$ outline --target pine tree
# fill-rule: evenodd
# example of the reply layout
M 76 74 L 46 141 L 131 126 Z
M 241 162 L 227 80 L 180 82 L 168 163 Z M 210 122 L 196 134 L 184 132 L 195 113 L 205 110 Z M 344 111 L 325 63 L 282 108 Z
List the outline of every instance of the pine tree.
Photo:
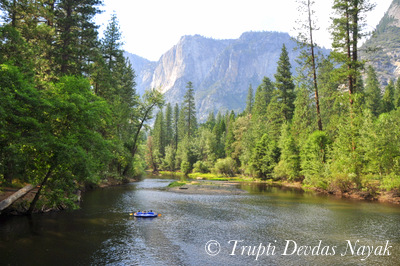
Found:
M 123 43 L 121 42 L 122 35 L 120 31 L 119 23 L 115 13 L 113 14 L 106 29 L 104 33 L 104 37 L 101 41 L 101 48 L 103 56 L 110 71 L 112 70 L 118 58 L 122 56 L 122 52 L 121 48 Z
M 336 13 L 336 17 L 333 19 L 331 28 L 332 30 L 333 43 L 332 44 L 333 50 L 332 54 L 336 61 L 342 65 L 340 76 L 342 78 L 346 77 L 348 90 L 349 93 L 350 105 L 352 105 L 354 101 L 354 95 L 356 92 L 359 74 L 362 64 L 358 57 L 358 40 L 363 37 L 362 28 L 364 27 L 365 13 L 371 10 L 374 6 L 370 4 L 368 0 L 334 0 L 333 8 Z
M 179 106 L 176 102 L 174 109 L 173 122 L 173 145 L 176 151 L 178 147 L 179 135 L 179 125 L 180 115 L 179 117 L 180 111 Z
M 172 108 L 170 103 L 168 103 L 166 107 L 165 116 L 165 144 L 168 145 L 173 145 L 173 129 L 172 112 Z
M 285 45 L 283 45 L 281 54 L 279 59 L 278 64 L 277 70 L 275 75 L 275 85 L 278 91 L 278 100 L 282 106 L 282 111 L 286 121 L 290 121 L 293 117 L 294 107 L 295 94 L 294 90 L 295 88 L 292 77 L 291 70 L 291 65 L 289 59 L 288 53 Z
M 400 78 L 398 78 L 396 84 L 394 94 L 394 103 L 396 108 L 399 108 L 400 106 Z
M 153 142 L 154 150 L 159 157 L 164 157 L 165 153 L 165 149 L 166 145 L 165 140 L 165 125 L 163 111 L 161 110 L 157 113 L 152 134 L 153 138 Z
M 266 120 L 268 103 L 269 104 L 270 103 L 274 90 L 274 89 L 273 85 L 271 81 L 268 77 L 264 77 L 261 85 L 259 86 L 258 87 L 256 91 L 254 104 L 252 110 L 252 118 L 253 120 L 257 120 L 259 122 L 264 120 L 265 121 Z
M 323 58 L 319 64 L 318 73 L 319 94 L 320 98 L 321 110 L 321 118 L 324 123 L 324 127 L 329 136 L 333 136 L 337 130 L 337 117 L 348 114 L 347 111 L 347 105 L 342 103 L 339 90 L 341 82 L 334 78 L 332 74 L 335 70 L 334 64 L 330 58 Z
M 77 75 L 87 72 L 87 62 L 90 62 L 94 60 L 94 56 L 93 52 L 97 46 L 97 28 L 98 28 L 93 19 L 95 15 L 99 13 L 98 6 L 103 2 L 100 0 L 60 0 L 54 8 L 54 24 L 58 38 L 56 44 L 57 50 L 55 58 L 60 67 L 60 74 Z
M 299 10 L 298 10 L 300 14 L 307 14 L 307 18 L 304 22 L 300 22 L 301 26 L 300 31 L 298 38 L 298 43 L 301 48 L 309 49 L 310 52 L 303 50 L 300 56 L 304 61 L 304 66 L 309 69 L 309 71 L 312 76 L 315 102 L 317 122 L 319 130 L 323 131 L 322 121 L 320 111 L 320 105 L 318 85 L 317 75 L 316 56 L 315 51 L 316 45 L 314 42 L 313 35 L 315 30 L 318 30 L 314 16 L 315 11 L 313 10 L 313 6 L 316 2 L 309 0 L 298 0 L 299 5 Z
M 365 90 L 365 104 L 368 109 L 370 109 L 373 115 L 377 116 L 380 114 L 381 110 L 382 100 L 381 91 L 379 86 L 379 82 L 375 70 L 372 66 L 368 66 L 367 71 L 367 76 Z
M 205 125 L 208 129 L 213 130 L 214 127 L 216 122 L 214 111 L 210 111 L 206 122 Z
M 312 103 L 307 89 L 304 85 L 296 89 L 297 90 L 295 104 L 295 109 L 291 127 L 292 129 L 292 135 L 296 142 L 299 147 L 303 145 L 306 139 L 316 128 L 316 126 L 313 122 L 314 118 L 313 114 L 315 114 L 311 109 Z
M 280 152 L 278 147 L 276 141 L 270 140 L 268 134 L 264 134 L 261 138 L 257 143 L 255 147 L 251 161 L 251 165 L 258 177 L 264 179 L 268 178 L 272 178 L 273 170 L 279 160 Z
M 280 140 L 279 138 L 278 146 L 281 152 L 280 160 L 278 164 L 274 169 L 275 176 L 278 178 L 283 178 L 287 179 L 292 180 L 299 178 L 300 174 L 300 158 L 298 149 L 295 141 L 291 134 L 290 126 L 286 121 L 282 126 Z
M 182 107 L 182 119 L 184 119 L 184 135 L 188 136 L 189 139 L 194 136 L 197 126 L 196 111 L 194 99 L 194 91 L 192 82 L 188 81 L 186 88 L 188 89 L 184 97 L 184 99 Z
M 357 88 L 361 88 L 360 79 L 360 70 L 364 64 L 358 59 L 358 42 L 364 35 L 362 31 L 365 19 L 365 13 L 369 11 L 374 7 L 370 5 L 368 0 L 334 0 L 333 8 L 337 16 L 333 19 L 331 28 L 332 30 L 333 43 L 332 44 L 333 50 L 331 54 L 336 61 L 340 66 L 336 72 L 338 73 L 337 77 L 339 81 L 347 80 L 347 88 L 349 95 L 349 109 L 350 125 L 349 138 L 352 144 L 352 150 L 356 151 L 356 133 L 357 131 L 355 117 L 358 110 L 361 105 L 353 106 L 354 102 L 356 98 Z
M 394 83 L 392 79 L 387 86 L 386 85 L 385 90 L 382 101 L 383 102 L 383 106 L 382 111 L 386 113 L 391 111 L 395 108 L 394 99 Z
M 247 114 L 251 114 L 252 112 L 252 111 L 254 104 L 254 100 L 253 89 L 250 83 L 248 90 L 247 98 L 246 102 L 246 106 L 245 113 Z

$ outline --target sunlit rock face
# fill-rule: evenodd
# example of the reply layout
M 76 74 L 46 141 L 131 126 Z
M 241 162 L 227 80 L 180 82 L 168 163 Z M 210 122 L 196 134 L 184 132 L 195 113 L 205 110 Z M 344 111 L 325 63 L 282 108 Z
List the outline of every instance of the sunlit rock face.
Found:
M 223 111 L 232 110 L 239 112 L 244 109 L 248 87 L 252 85 L 255 91 L 265 75 L 273 80 L 283 43 L 288 51 L 292 66 L 292 73 L 295 75 L 296 61 L 299 51 L 294 51 L 296 43 L 287 33 L 273 32 L 245 32 L 239 39 L 219 40 L 203 37 L 198 35 L 182 37 L 179 42 L 162 56 L 158 62 L 143 62 L 144 58 L 132 58 L 138 63 L 132 63 L 137 75 L 137 90 L 141 93 L 147 88 L 157 88 L 164 93 L 167 101 L 173 104 L 181 103 L 186 90 L 187 81 L 192 81 L 195 91 L 195 97 L 197 114 L 200 121 L 204 121 L 210 111 Z M 323 53 L 329 53 L 326 49 Z
M 386 85 L 391 79 L 396 80 L 400 75 L 400 0 L 394 0 L 378 25 L 375 32 L 365 43 L 360 50 L 360 54 L 362 59 L 366 60 L 367 64 L 371 64 L 377 72 L 381 84 Z

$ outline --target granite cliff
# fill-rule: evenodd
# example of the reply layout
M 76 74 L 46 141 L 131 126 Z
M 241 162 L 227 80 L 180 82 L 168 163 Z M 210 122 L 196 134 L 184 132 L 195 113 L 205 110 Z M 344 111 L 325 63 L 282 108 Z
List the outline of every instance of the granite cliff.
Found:
M 297 43 L 286 33 L 274 32 L 247 32 L 237 39 L 219 40 L 203 37 L 199 35 L 189 36 L 183 36 L 177 44 L 168 51 L 156 62 L 152 62 L 138 56 L 126 53 L 126 55 L 131 61 L 136 73 L 137 90 L 140 94 L 147 88 L 158 88 L 164 93 L 167 101 L 173 104 L 181 102 L 186 91 L 185 86 L 188 81 L 192 81 L 195 91 L 196 106 L 199 120 L 203 122 L 211 110 L 231 110 L 240 111 L 244 109 L 247 92 L 250 83 L 255 90 L 265 75 L 273 80 L 283 43 L 287 47 L 292 65 L 293 74 L 297 65 L 295 60 L 299 52 L 293 50 Z
M 381 84 L 384 85 L 388 84 L 390 79 L 397 79 L 400 75 L 400 0 L 393 0 L 388 10 L 378 25 L 373 35 L 366 41 L 361 50 L 360 54 L 362 59 L 364 59 L 375 68 L 378 74 Z

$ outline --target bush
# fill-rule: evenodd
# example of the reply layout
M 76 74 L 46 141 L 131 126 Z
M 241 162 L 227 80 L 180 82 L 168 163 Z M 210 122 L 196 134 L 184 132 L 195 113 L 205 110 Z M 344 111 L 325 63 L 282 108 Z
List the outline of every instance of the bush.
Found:
M 400 176 L 399 176 L 392 174 L 383 178 L 381 182 L 380 188 L 384 189 L 387 191 L 395 190 L 396 189 L 400 190 Z
M 230 157 L 229 157 L 222 159 L 218 159 L 215 165 L 214 170 L 219 174 L 221 174 L 227 176 L 234 176 L 237 171 L 236 170 L 236 164 L 234 160 Z
M 181 169 L 181 172 L 185 174 L 186 177 L 191 171 L 191 167 L 190 163 L 186 161 L 182 161 L 180 169 Z
M 198 161 L 193 165 L 194 169 L 193 167 L 193 172 L 200 173 L 208 173 L 209 171 L 209 169 L 207 165 L 202 161 Z

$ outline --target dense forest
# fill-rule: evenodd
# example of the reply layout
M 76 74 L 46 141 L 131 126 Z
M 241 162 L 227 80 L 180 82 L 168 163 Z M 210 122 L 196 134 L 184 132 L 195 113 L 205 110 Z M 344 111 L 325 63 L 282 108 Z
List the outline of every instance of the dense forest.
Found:
M 264 179 L 302 181 L 304 185 L 321 188 L 329 191 L 342 192 L 352 189 L 361 190 L 374 195 L 380 190 L 400 189 L 400 78 L 381 89 L 375 69 L 358 58 L 359 41 L 364 35 L 363 28 L 365 16 L 373 7 L 368 1 L 353 1 L 335 0 L 333 7 L 335 13 L 331 28 L 333 52 L 328 56 L 319 55 L 312 37 L 317 26 L 313 17 L 313 1 L 299 1 L 299 11 L 305 16 L 299 23 L 298 49 L 303 49 L 299 59 L 300 67 L 293 76 L 287 49 L 284 44 L 273 81 L 266 76 L 255 91 L 249 86 L 245 110 L 241 113 L 228 112 L 224 113 L 211 111 L 206 122 L 199 125 L 196 120 L 193 84 L 189 81 L 183 104 L 172 106 L 168 104 L 158 113 L 150 135 L 147 140 L 147 164 L 155 171 L 180 171 L 184 173 L 210 173 L 227 176 L 242 175 Z
M 0 5 L 3 23 L 0 28 L 0 186 L 38 185 L 38 192 L 29 207 L 31 213 L 44 197 L 47 205 L 73 207 L 77 190 L 82 186 L 99 183 L 112 178 L 121 180 L 139 175 L 145 169 L 206 173 L 211 172 L 225 176 L 243 175 L 265 179 L 300 180 L 306 185 L 341 191 L 351 188 L 363 189 L 374 193 L 380 189 L 400 189 L 400 80 L 392 81 L 382 90 L 373 67 L 366 67 L 358 57 L 359 40 L 363 35 L 362 27 L 366 12 L 372 8 L 367 1 L 335 0 L 333 8 L 337 15 L 332 21 L 333 51 L 329 57 L 320 56 L 312 34 L 317 27 L 314 22 L 312 1 L 304 0 L 298 2 L 302 13 L 306 15 L 300 25 L 298 41 L 302 54 L 298 59 L 302 67 L 293 75 L 286 47 L 283 45 L 274 80 L 265 77 L 255 91 L 249 86 L 246 109 L 240 114 L 211 111 L 206 122 L 202 124 L 197 123 L 194 96 L 196 84 L 187 81 L 185 100 L 179 105 L 164 104 L 163 95 L 155 89 L 150 89 L 140 96 L 135 92 L 135 73 L 130 63 L 123 55 L 121 36 L 116 15 L 112 16 L 103 37 L 99 38 L 98 27 L 94 22 L 94 16 L 100 12 L 101 0 L 67 0 L 33 1 L 1 0 Z M 151 130 L 145 131 L 155 109 L 159 110 Z
M 0 28 L 0 179 L 1 186 L 16 186 L 27 183 L 39 186 L 39 190 L 29 207 L 31 213 L 44 197 L 48 206 L 74 206 L 77 189 L 88 184 L 96 184 L 110 178 L 119 179 L 135 177 L 145 169 L 142 145 L 144 137 L 143 129 L 147 120 L 152 118 L 152 110 L 163 103 L 163 96 L 156 90 L 149 90 L 140 98 L 135 92 L 135 73 L 130 64 L 123 56 L 121 34 L 116 16 L 112 16 L 102 39 L 98 37 L 98 26 L 94 24 L 94 16 L 100 12 L 99 8 L 103 1 L 97 0 L 11 1 L 1 0 L 0 5 L 4 22 Z

